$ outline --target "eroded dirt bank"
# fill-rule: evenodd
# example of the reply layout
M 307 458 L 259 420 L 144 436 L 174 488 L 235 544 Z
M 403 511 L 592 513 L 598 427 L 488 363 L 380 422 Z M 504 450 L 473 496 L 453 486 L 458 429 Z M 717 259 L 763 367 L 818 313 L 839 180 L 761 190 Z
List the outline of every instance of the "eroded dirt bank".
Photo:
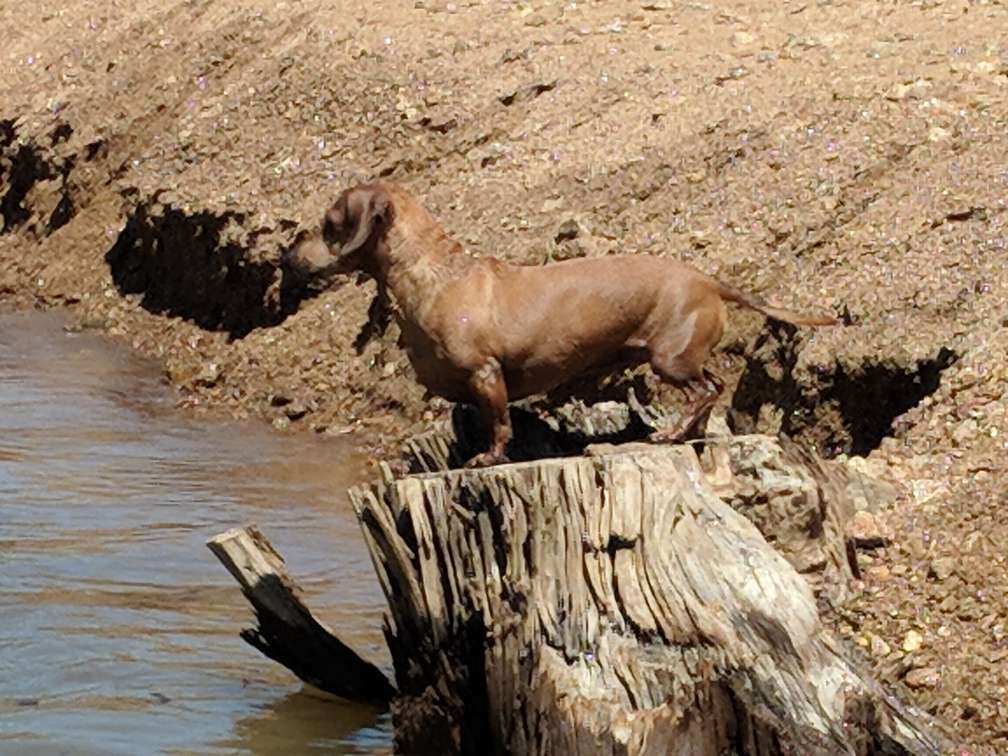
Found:
M 362 427 L 387 446 L 446 410 L 424 400 L 391 333 L 354 349 L 373 289 L 340 282 L 324 292 L 299 290 L 282 280 L 279 255 L 343 186 L 382 175 L 409 186 L 460 240 L 478 252 L 526 262 L 618 251 L 674 255 L 790 307 L 834 310 L 848 326 L 794 336 L 737 313 L 717 358 L 737 389 L 730 414 L 736 428 L 780 429 L 833 453 L 855 453 L 902 485 L 903 496 L 878 516 L 892 542 L 863 556 L 864 592 L 836 615 L 839 628 L 867 650 L 886 679 L 908 683 L 918 704 L 938 714 L 977 752 L 1008 750 L 1007 526 L 1008 290 L 1008 129 L 1008 9 L 1002 3 L 928 2 L 892 6 L 868 2 L 633 3 L 293 2 L 46 2 L 0 8 L 6 43 L 0 64 L 0 296 L 5 307 L 69 305 L 84 327 L 99 328 L 162 360 L 183 404 L 265 417 L 276 424 L 335 434 Z

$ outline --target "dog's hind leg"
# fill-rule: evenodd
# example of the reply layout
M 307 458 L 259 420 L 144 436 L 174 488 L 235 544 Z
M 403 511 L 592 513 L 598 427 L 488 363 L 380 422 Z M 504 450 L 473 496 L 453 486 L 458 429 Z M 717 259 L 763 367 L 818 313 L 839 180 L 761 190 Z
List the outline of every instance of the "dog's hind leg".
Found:
M 651 366 L 661 379 L 678 387 L 686 398 L 686 403 L 681 420 L 674 426 L 657 430 L 649 436 L 650 440 L 659 443 L 671 443 L 685 440 L 691 436 L 702 436 L 710 413 L 724 387 L 723 381 L 712 372 L 702 367 L 723 333 L 724 313 L 723 305 L 719 302 L 715 306 L 698 310 L 692 325 L 692 331 L 683 349 L 681 338 L 677 345 L 671 347 L 660 343 L 651 348 Z
M 507 390 L 500 363 L 492 358 L 470 376 L 469 387 L 480 410 L 484 422 L 491 434 L 491 445 L 487 451 L 476 455 L 466 463 L 466 467 L 483 467 L 508 462 L 505 449 L 513 434 L 509 415 Z
M 687 400 L 680 422 L 673 426 L 656 431 L 649 436 L 649 440 L 658 443 L 671 443 L 686 440 L 694 436 L 698 437 L 704 434 L 708 417 L 723 389 L 723 381 L 709 370 L 703 370 L 700 378 L 688 382 L 672 381 L 683 393 Z

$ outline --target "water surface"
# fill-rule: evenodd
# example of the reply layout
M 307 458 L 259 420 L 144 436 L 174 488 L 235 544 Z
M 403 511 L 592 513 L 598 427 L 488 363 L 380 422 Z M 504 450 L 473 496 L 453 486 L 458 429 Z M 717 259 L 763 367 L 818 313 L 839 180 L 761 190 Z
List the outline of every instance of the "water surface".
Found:
M 359 651 L 385 668 L 388 664 L 380 629 L 381 594 L 345 492 L 364 472 L 345 442 L 274 433 L 264 425 L 222 423 L 193 418 L 177 410 L 156 366 L 94 335 L 66 333 L 59 315 L 34 313 L 0 316 L 0 753 L 385 753 L 392 742 L 387 717 L 314 691 L 243 643 L 236 635 L 252 616 L 236 584 L 203 544 L 210 537 L 235 525 L 256 522 L 280 550 L 318 615 Z

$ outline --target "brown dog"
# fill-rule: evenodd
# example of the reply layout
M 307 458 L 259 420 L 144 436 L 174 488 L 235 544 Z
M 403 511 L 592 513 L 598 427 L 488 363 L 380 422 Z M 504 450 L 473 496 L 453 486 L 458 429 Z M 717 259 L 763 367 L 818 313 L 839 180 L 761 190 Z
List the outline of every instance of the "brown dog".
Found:
M 301 243 L 285 257 L 286 264 L 303 274 L 363 271 L 392 293 L 398 307 L 404 347 L 421 383 L 432 393 L 453 401 L 476 402 L 493 433 L 490 449 L 469 461 L 469 467 L 506 462 L 505 449 L 512 434 L 507 401 L 550 391 L 588 370 L 648 362 L 661 378 L 681 388 L 688 406 L 679 425 L 651 434 L 652 441 L 676 442 L 704 423 L 724 384 L 702 365 L 723 334 L 726 315 L 724 299 L 758 311 L 771 318 L 798 325 L 832 325 L 835 318 L 800 315 L 768 304 L 674 260 L 642 255 L 577 259 L 541 266 L 519 266 L 469 255 L 406 191 L 389 183 L 374 183 L 345 190 L 323 218 L 322 241 Z

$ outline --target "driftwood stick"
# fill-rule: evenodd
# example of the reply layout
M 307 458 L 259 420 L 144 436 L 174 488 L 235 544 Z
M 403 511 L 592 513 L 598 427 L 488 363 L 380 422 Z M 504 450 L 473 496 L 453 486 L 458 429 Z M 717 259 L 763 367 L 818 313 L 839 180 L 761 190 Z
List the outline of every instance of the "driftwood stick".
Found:
M 595 456 L 534 461 L 481 470 L 455 470 L 384 481 L 350 492 L 389 603 L 387 635 L 400 691 L 392 705 L 398 750 L 409 753 L 622 754 L 940 754 L 948 744 L 929 719 L 880 687 L 821 622 L 811 587 L 790 562 L 842 577 L 844 566 L 832 548 L 816 553 L 810 544 L 783 558 L 754 525 L 721 498 L 758 503 L 760 486 L 791 492 L 779 475 L 748 472 L 740 461 L 733 461 L 734 493 L 715 494 L 706 470 L 691 447 L 653 447 L 595 449 Z M 821 489 L 810 473 L 807 487 L 810 505 Z M 774 493 L 784 506 L 793 494 Z M 771 455 L 772 468 L 787 461 Z
M 291 670 L 296 676 L 318 688 L 350 700 L 371 704 L 388 705 L 395 692 L 385 675 L 376 667 L 359 656 L 313 616 L 302 599 L 302 592 L 288 573 L 283 559 L 255 525 L 230 530 L 209 540 L 206 544 L 240 584 L 243 593 L 255 610 L 258 627 L 241 631 L 242 638 L 265 655 Z

